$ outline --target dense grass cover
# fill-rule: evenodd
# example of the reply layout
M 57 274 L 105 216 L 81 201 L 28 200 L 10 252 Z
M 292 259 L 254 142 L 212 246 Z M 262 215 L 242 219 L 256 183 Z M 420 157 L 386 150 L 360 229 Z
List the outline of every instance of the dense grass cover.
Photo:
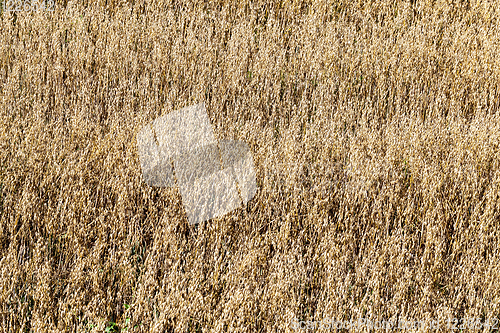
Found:
M 291 321 L 354 320 L 358 318 L 432 320 L 475 317 L 483 321 L 500 316 L 499 186 L 500 84 L 500 3 L 496 1 L 285 1 L 277 2 L 240 0 L 227 2 L 141 1 L 57 1 L 54 12 L 1 12 L 0 27 L 0 332 L 163 332 L 291 332 Z M 143 182 L 136 147 L 136 134 L 143 125 L 166 113 L 204 101 L 218 139 L 243 140 L 249 144 L 254 158 L 259 191 L 249 204 L 227 215 L 196 226 L 189 226 L 178 189 L 151 188 Z

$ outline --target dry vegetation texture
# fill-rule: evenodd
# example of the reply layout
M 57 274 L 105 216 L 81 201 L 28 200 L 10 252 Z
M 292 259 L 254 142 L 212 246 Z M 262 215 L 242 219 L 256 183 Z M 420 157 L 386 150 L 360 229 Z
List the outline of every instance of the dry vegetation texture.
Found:
M 478 317 L 484 320 L 500 316 L 500 200 L 499 196 L 500 74 L 500 2 L 453 1 L 289 1 L 272 4 L 242 0 L 232 2 L 57 2 L 54 12 L 2 12 L 0 28 L 0 332 L 94 332 L 126 330 L 130 332 L 291 332 L 291 320 L 408 319 L 418 320 Z M 197 226 L 189 226 L 178 189 L 151 188 L 143 182 L 136 146 L 136 133 L 145 124 L 176 109 L 204 101 L 218 139 L 235 139 L 247 141 L 254 157 L 259 192 L 247 206 Z

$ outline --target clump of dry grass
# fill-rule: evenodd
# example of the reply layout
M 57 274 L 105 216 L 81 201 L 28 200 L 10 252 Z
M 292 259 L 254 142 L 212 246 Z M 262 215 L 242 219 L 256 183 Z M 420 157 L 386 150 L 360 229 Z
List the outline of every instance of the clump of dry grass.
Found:
M 139 331 L 291 331 L 291 320 L 348 320 L 363 317 L 375 320 L 405 318 L 417 320 L 479 317 L 482 321 L 499 316 L 499 145 L 499 2 L 389 1 L 284 1 L 274 4 L 245 1 L 233 2 L 59 2 L 54 13 L 1 13 L 0 41 L 0 332 L 102 331 L 108 329 Z M 161 115 L 204 100 L 217 136 L 247 141 L 253 153 L 260 190 L 247 207 L 197 226 L 188 226 L 178 190 L 150 188 L 142 181 L 134 136 L 142 125 Z

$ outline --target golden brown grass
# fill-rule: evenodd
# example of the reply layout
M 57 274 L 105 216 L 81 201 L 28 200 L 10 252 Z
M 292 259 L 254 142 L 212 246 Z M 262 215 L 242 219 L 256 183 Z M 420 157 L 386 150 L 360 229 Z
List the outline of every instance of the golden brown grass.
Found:
M 291 332 L 291 320 L 406 319 L 418 320 L 478 317 L 483 321 L 500 316 L 499 186 L 500 84 L 500 2 L 466 1 L 287 1 L 275 2 L 242 0 L 226 2 L 139 1 L 57 2 L 55 13 L 2 13 L 0 31 L 0 332 L 98 332 L 128 328 L 128 332 L 260 332 Z M 251 146 L 260 190 L 248 206 L 198 226 L 189 226 L 178 190 L 151 188 L 143 183 L 134 139 L 139 128 L 162 114 L 204 101 L 218 138 L 243 140 Z

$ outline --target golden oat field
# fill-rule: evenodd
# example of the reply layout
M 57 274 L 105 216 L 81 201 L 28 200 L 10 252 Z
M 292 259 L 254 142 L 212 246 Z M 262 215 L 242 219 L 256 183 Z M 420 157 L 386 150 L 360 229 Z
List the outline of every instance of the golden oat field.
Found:
M 463 331 L 495 332 L 498 326 L 491 325 L 500 315 L 500 1 L 410 0 L 169 1 L 60 1 L 55 2 L 54 11 L 1 11 L 0 32 L 0 332 L 250 332 L 375 331 L 374 327 L 314 326 L 321 321 L 346 322 L 360 319 L 440 321 L 439 332 L 454 332 L 454 317 Z M 217 138 L 246 141 L 254 159 L 258 192 L 249 203 L 227 214 L 196 225 L 189 225 L 178 188 L 149 187 L 142 179 L 136 137 L 142 126 L 170 112 L 204 101 Z

